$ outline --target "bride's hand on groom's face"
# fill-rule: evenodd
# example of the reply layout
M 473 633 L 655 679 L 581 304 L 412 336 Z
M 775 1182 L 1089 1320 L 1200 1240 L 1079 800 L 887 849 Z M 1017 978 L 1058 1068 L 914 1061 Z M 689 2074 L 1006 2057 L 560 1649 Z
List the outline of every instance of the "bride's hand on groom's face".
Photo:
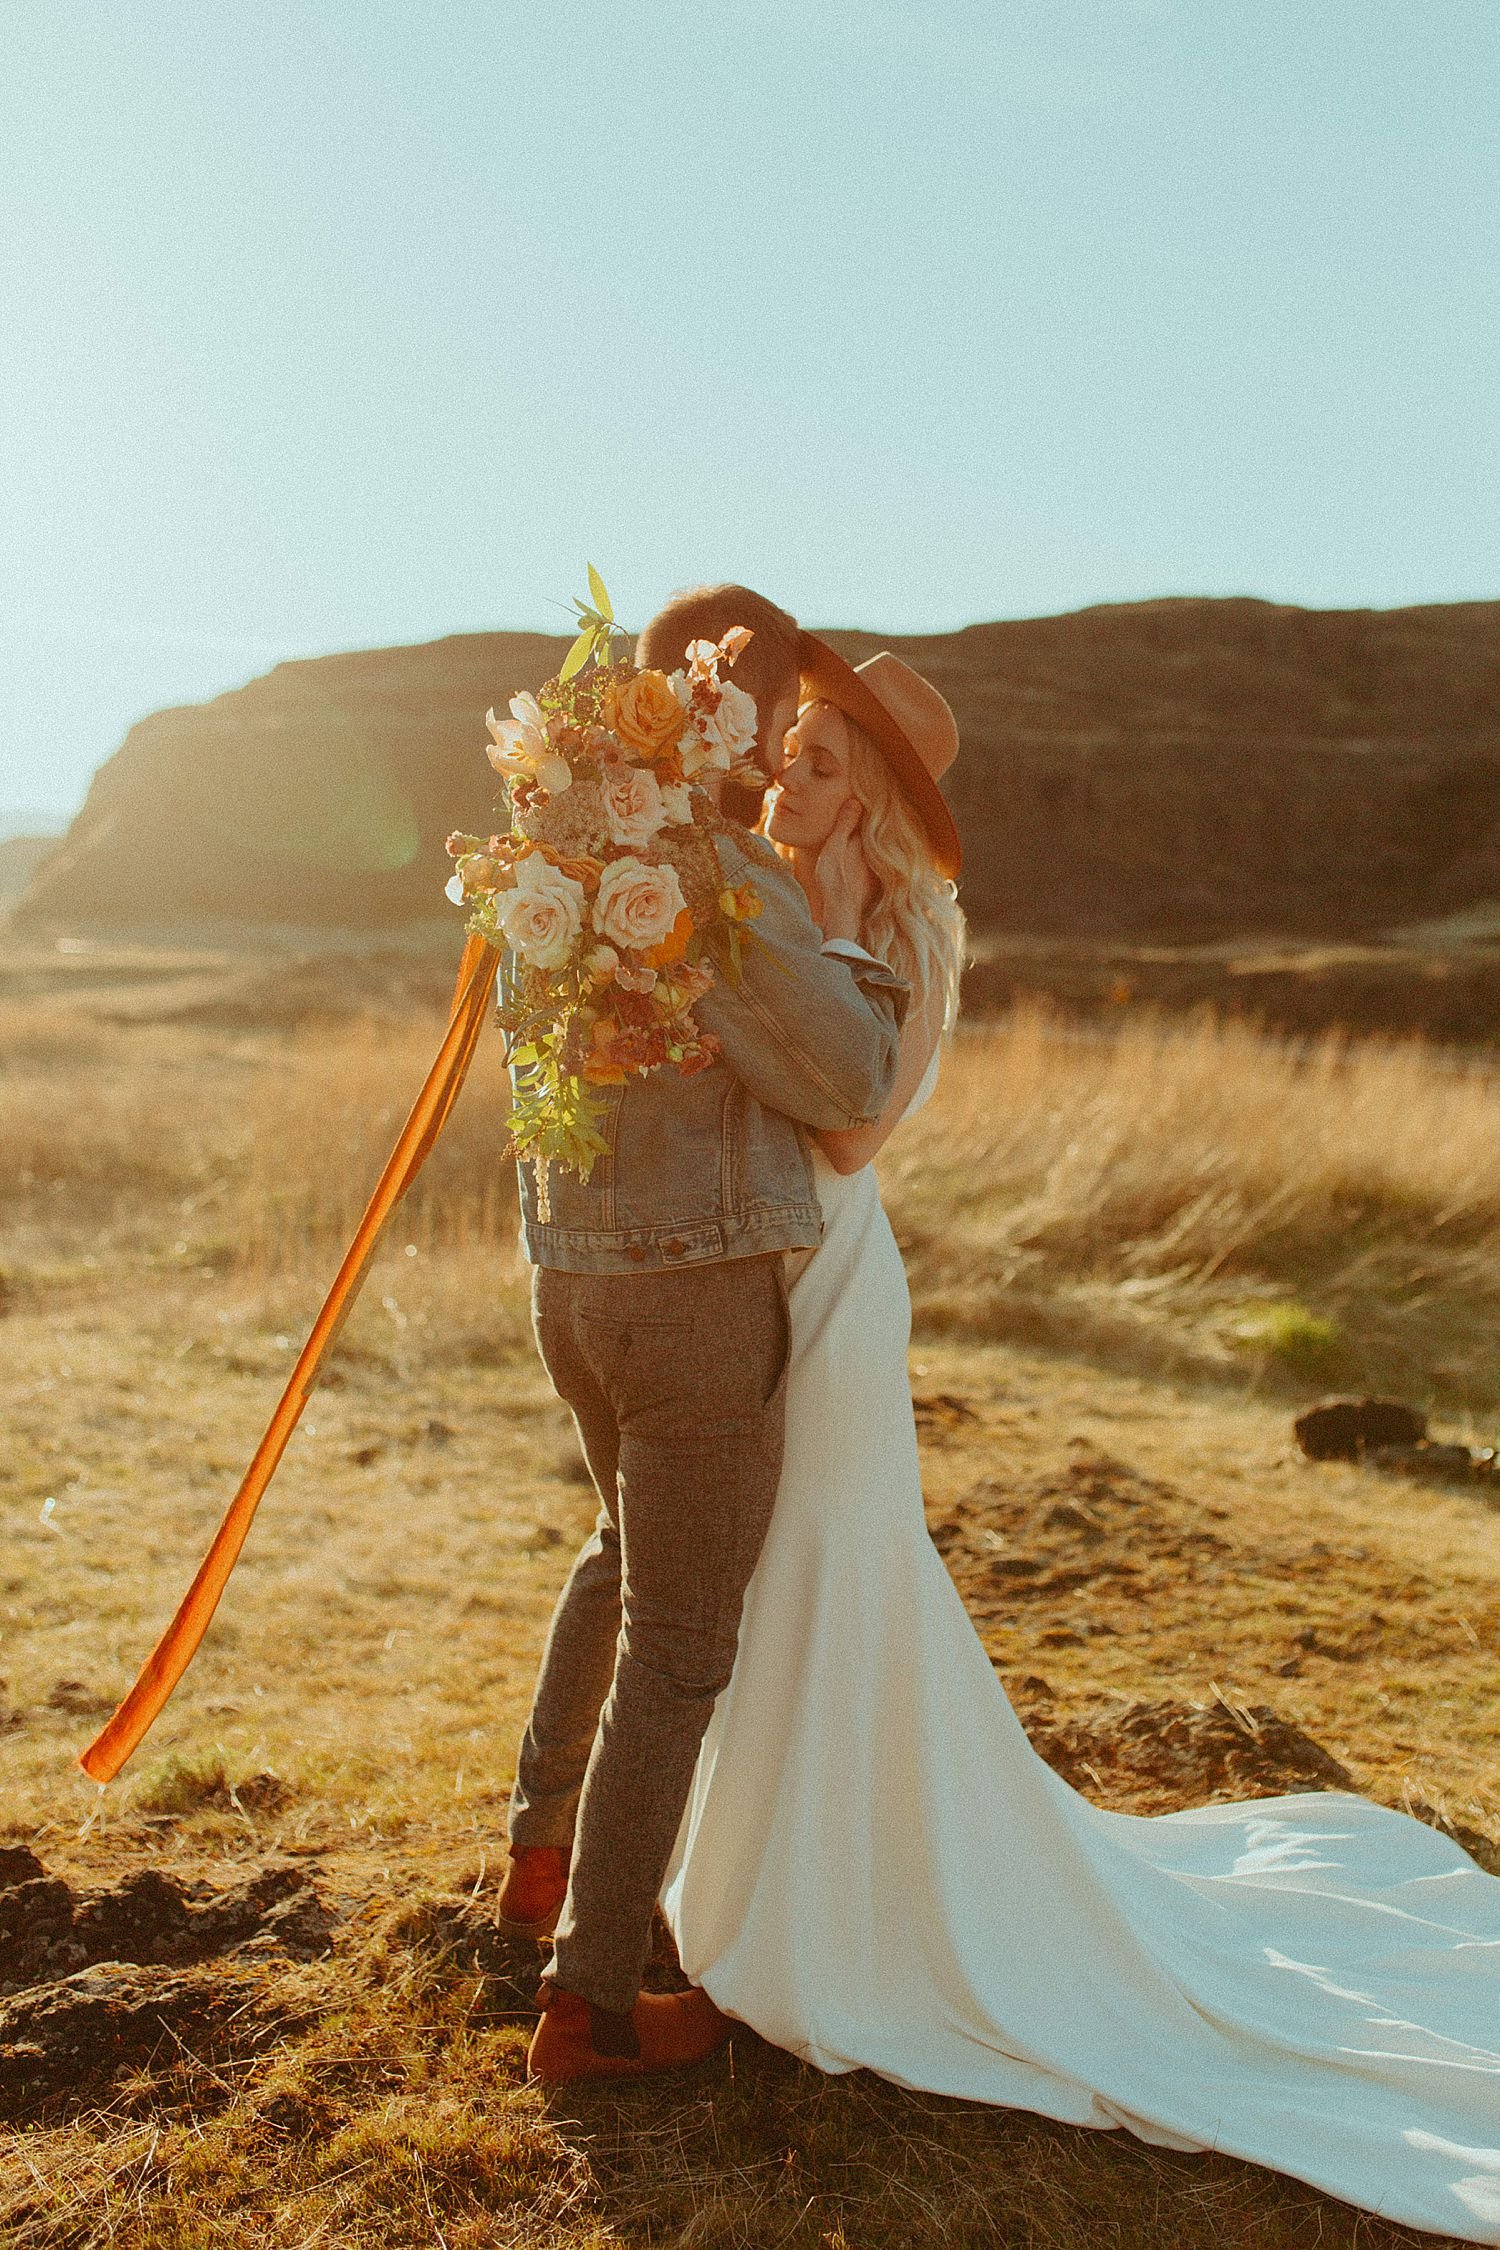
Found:
M 874 881 L 861 843 L 862 807 L 852 795 L 845 800 L 832 829 L 817 855 L 815 877 L 821 902 L 820 921 L 825 937 L 858 941 L 874 889 Z

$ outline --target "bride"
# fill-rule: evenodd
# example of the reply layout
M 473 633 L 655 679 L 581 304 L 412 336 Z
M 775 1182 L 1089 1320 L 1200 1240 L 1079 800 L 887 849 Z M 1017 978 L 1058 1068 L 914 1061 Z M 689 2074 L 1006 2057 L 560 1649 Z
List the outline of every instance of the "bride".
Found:
M 768 828 L 820 911 L 819 869 L 858 850 L 865 864 L 861 940 L 914 984 L 895 1095 L 877 1125 L 823 1136 L 815 1164 L 826 1237 L 795 1279 L 785 1464 L 772 1526 L 747 1598 L 736 1670 L 712 1717 L 662 1901 L 686 1972 L 725 2013 L 830 2073 L 866 2066 L 906 2086 L 1132 2132 L 1168 2148 L 1218 2150 L 1279 2169 L 1396 2221 L 1477 2242 L 1500 2243 L 1500 1886 L 1438 1832 L 1351 1795 L 1297 1795 L 1142 1818 L 1100 1809 L 1072 1791 L 1031 1749 L 925 1528 L 907 1370 L 910 1299 L 870 1161 L 890 1131 L 932 1091 L 941 1034 L 953 1014 L 963 926 L 950 881 L 958 846 L 935 780 L 958 748 L 951 712 L 933 687 L 889 654 L 854 669 L 815 641 Z

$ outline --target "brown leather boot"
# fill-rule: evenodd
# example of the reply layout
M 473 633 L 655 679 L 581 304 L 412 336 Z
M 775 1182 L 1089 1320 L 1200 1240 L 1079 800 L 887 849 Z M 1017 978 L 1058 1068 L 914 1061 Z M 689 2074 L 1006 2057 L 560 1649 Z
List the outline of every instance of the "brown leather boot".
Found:
M 510 1845 L 510 1864 L 497 1899 L 496 1926 L 504 1935 L 517 1938 L 546 1939 L 555 1928 L 567 1890 L 570 1854 L 559 1847 Z
M 542 2013 L 528 2053 L 528 2070 L 533 2079 L 555 2086 L 583 2079 L 644 2075 L 649 2072 L 688 2066 L 703 2060 L 727 2039 L 734 2025 L 700 1989 L 672 1995 L 640 1994 L 630 2014 L 612 2014 L 548 1981 L 544 1980 L 536 2000 Z

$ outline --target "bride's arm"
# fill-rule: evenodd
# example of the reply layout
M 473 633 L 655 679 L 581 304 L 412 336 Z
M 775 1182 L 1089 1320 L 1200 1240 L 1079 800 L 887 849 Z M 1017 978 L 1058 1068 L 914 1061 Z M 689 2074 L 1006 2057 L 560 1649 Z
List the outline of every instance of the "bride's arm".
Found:
M 943 1029 L 943 1008 L 941 992 L 931 988 L 914 994 L 900 1037 L 899 1060 L 891 1094 L 880 1116 L 870 1123 L 847 1129 L 818 1131 L 811 1136 L 837 1172 L 848 1175 L 870 1163 L 903 1117 L 928 1068 Z

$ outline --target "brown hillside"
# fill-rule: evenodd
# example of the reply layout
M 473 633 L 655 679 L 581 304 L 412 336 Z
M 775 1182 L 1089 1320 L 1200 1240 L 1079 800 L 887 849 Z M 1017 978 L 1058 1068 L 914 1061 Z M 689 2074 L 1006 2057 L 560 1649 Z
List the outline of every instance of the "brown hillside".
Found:
M 24 834 L 0 838 L 0 910 L 23 896 L 41 864 L 56 847 L 56 836 Z
M 966 745 L 950 790 L 967 848 L 966 902 L 980 929 L 1088 938 L 1207 937 L 1258 930 L 1308 937 L 1353 937 L 1500 898 L 1500 603 L 1318 613 L 1251 600 L 1172 599 L 912 638 L 841 632 L 829 636 L 855 659 L 890 644 L 934 679 L 956 706 Z M 381 928 L 442 913 L 445 832 L 487 823 L 494 790 L 482 753 L 484 708 L 552 670 L 565 643 L 535 634 L 490 634 L 292 663 L 202 707 L 162 712 L 136 726 L 101 772 L 66 842 L 39 870 L 18 916 L 22 927 L 152 926 L 205 920 Z

